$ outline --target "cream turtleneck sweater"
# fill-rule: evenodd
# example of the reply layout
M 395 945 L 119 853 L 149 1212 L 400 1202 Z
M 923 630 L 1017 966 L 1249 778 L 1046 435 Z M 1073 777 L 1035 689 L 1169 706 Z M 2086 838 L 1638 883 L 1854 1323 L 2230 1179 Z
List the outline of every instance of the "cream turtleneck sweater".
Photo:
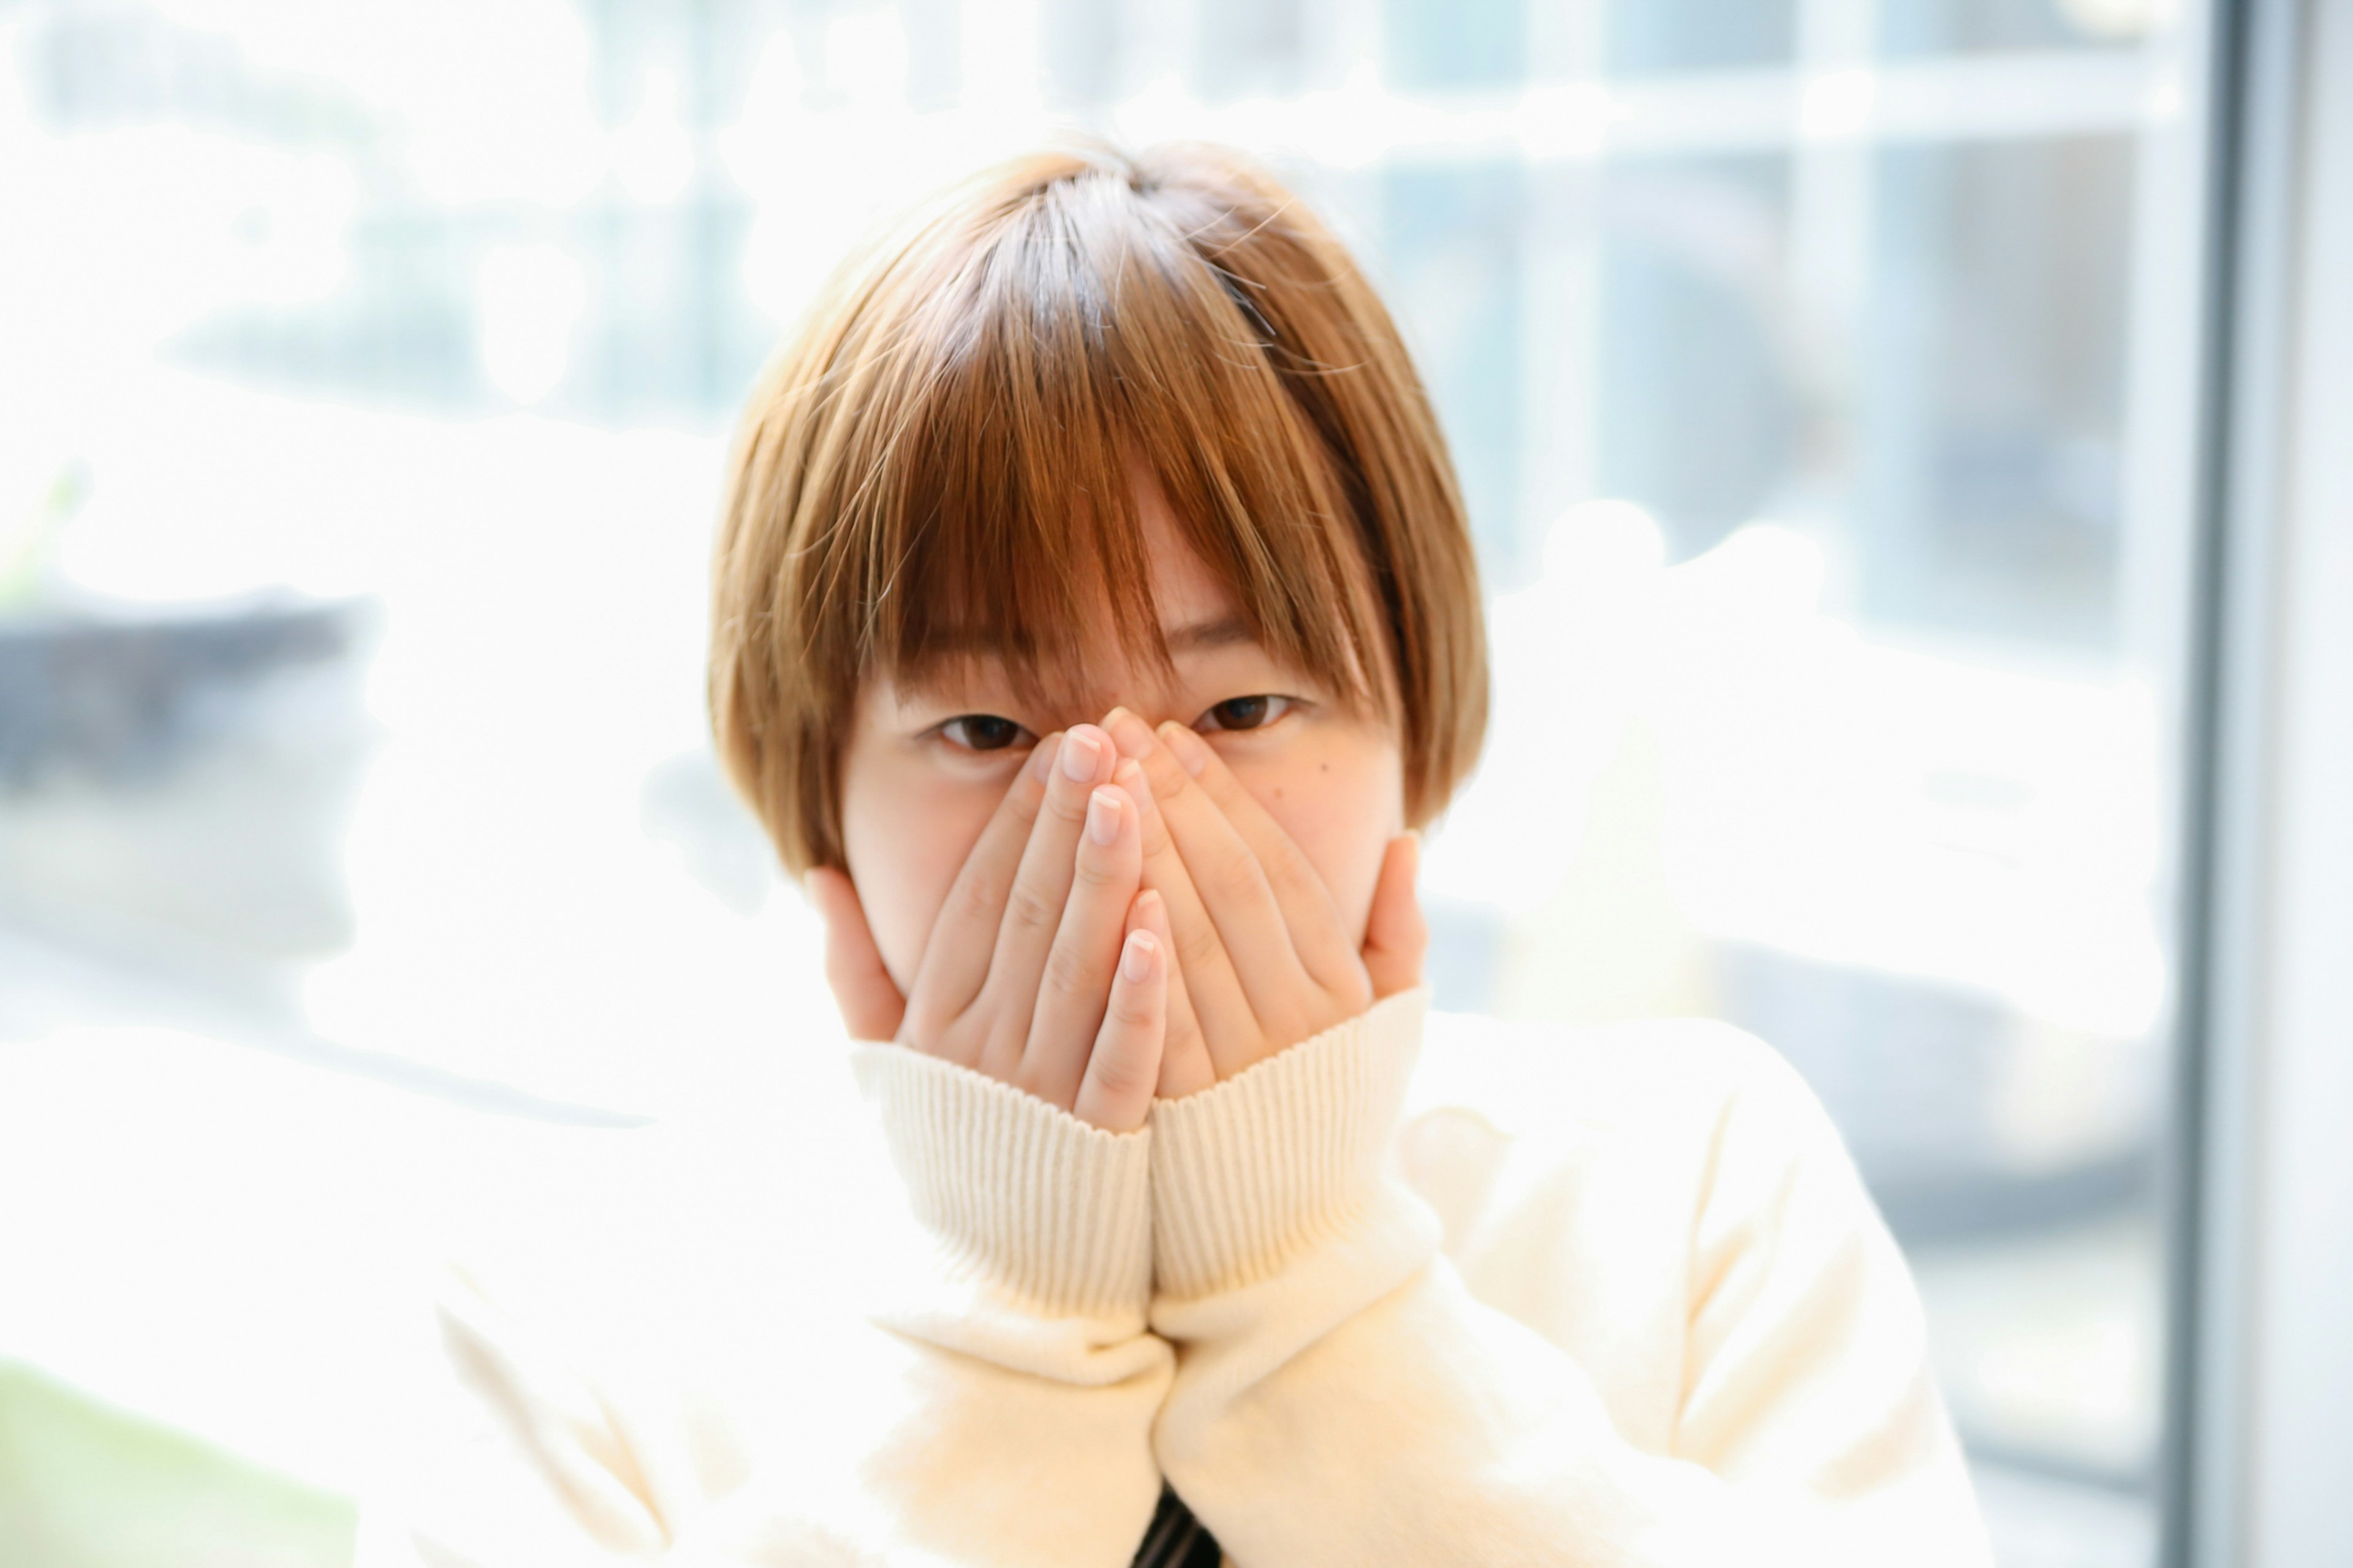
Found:
M 1004 1085 L 894 1046 L 851 1048 L 865 1120 L 820 1095 L 742 1090 L 717 1114 L 623 1155 L 602 1144 L 584 1185 L 551 1175 L 585 1235 L 534 1224 L 444 1293 L 441 1335 L 455 1369 L 407 1444 L 417 1462 L 366 1510 L 364 1564 L 956 1564 L 1124 1568 L 1167 1481 L 1242 1568 L 1421 1568 L 1430 1564 L 1983 1564 L 1989 1557 L 1961 1460 L 1929 1373 L 1921 1314 L 1905 1267 L 1818 1103 L 1770 1050 L 1723 1026 L 1672 1022 L 1573 1032 L 1436 1017 L 1408 993 L 1191 1099 L 1158 1104 L 1144 1131 L 1109 1135 Z

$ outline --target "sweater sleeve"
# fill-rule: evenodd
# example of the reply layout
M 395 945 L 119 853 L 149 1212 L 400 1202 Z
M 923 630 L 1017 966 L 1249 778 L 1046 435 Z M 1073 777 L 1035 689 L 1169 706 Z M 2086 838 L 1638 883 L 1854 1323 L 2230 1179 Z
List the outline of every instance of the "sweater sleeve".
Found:
M 1172 1351 L 1146 1327 L 1151 1258 L 1147 1184 L 1151 1132 L 1109 1135 L 1008 1086 L 898 1047 L 859 1046 L 851 1063 L 902 1184 L 904 1226 L 877 1228 L 854 1258 L 811 1259 L 810 1267 L 857 1271 L 865 1323 L 821 1343 L 777 1346 L 791 1373 L 721 1395 L 769 1405 L 770 1441 L 745 1445 L 738 1423 L 712 1426 L 694 1397 L 586 1372 L 576 1358 L 459 1279 L 441 1301 L 442 1335 L 463 1396 L 427 1473 L 438 1479 L 403 1499 L 403 1530 L 364 1527 L 364 1563 L 476 1568 L 658 1562 L 677 1568 L 763 1565 L 1046 1564 L 1125 1568 L 1148 1524 L 1162 1487 L 1148 1433 L 1173 1374 Z M 811 1323 L 777 1324 L 778 1336 L 812 1333 Z M 800 1203 L 826 1204 L 820 1189 L 793 1194 Z
M 1910 1279 L 1820 1110 L 1778 1059 L 1760 1051 L 1719 1127 L 1697 1212 L 1661 1214 L 1694 1235 L 1683 1412 L 1667 1451 L 1646 1451 L 1621 1436 L 1588 1369 L 1532 1329 L 1472 1298 L 1440 1249 L 1437 1218 L 1382 1165 L 1424 1024 L 1425 994 L 1401 995 L 1201 1095 L 1155 1111 L 1153 1183 L 1158 1278 L 1152 1323 L 1177 1347 L 1178 1369 L 1154 1439 L 1168 1479 L 1240 1565 L 1603 1563 L 1681 1568 L 1729 1563 L 1984 1564 L 1988 1553 L 1959 1457 L 1931 1383 Z

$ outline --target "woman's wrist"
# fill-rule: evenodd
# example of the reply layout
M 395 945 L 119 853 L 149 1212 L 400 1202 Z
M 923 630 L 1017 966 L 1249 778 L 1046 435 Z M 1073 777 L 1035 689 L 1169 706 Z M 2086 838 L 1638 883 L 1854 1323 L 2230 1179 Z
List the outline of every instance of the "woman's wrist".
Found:
M 1373 1199 L 1422 1036 L 1430 993 L 1419 987 L 1394 995 L 1208 1089 L 1154 1106 L 1150 1161 L 1154 1290 L 1182 1300 L 1248 1285 L 1278 1273 L 1294 1256 L 1351 1222 Z
M 1151 1290 L 1150 1130 L 1109 1133 L 1035 1096 L 958 1065 L 892 1044 L 854 1047 L 852 1071 L 877 1112 L 914 1221 L 937 1245 L 949 1269 L 1010 1294 L 1032 1310 L 1049 1316 L 1121 1316 L 1142 1312 Z

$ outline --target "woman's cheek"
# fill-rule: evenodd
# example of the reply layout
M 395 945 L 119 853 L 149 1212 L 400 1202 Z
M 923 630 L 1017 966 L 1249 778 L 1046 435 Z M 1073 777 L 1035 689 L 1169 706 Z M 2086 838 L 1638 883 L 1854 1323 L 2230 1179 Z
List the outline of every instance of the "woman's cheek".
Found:
M 1330 893 L 1352 938 L 1361 942 L 1387 845 L 1402 828 L 1402 767 L 1393 746 L 1361 744 L 1314 748 L 1312 752 L 1235 770 L 1245 784 L 1307 858 Z
M 903 994 L 911 987 L 932 929 L 959 871 L 1003 791 L 972 787 L 965 781 L 900 777 L 859 779 L 846 772 L 844 836 L 850 872 L 884 964 Z

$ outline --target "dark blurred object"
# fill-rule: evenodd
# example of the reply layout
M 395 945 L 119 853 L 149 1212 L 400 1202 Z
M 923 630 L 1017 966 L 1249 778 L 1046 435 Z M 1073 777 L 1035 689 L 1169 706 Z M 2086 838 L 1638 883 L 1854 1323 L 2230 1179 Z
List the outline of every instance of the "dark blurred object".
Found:
M 286 962 L 332 952 L 350 940 L 341 848 L 357 782 L 374 736 L 360 686 L 378 616 L 372 600 L 322 601 L 275 594 L 200 605 L 57 606 L 0 619 L 0 924 L 144 970 L 198 972 L 248 992 Z
M 270 722 L 263 690 L 290 673 L 342 665 L 353 658 L 372 630 L 373 616 L 364 601 L 321 602 L 274 598 L 215 604 L 35 614 L 0 621 L 0 788 L 18 793 L 68 770 L 110 785 L 153 781 L 186 756 Z
M 2013 1068 L 2027 1024 L 1999 997 L 1913 977 L 1898 977 L 1736 942 L 1720 942 L 1714 951 L 1722 1016 L 1766 1039 L 1803 1075 L 1836 1121 L 1892 1229 L 1908 1244 L 1992 1236 L 2136 1212 L 2150 1202 L 2158 1177 L 2160 1056 L 2152 1049 L 2098 1052 L 2105 1096 L 2150 1110 L 2105 1118 L 2032 1151 L 2019 1149 L 2005 1127 L 2005 1075 Z

